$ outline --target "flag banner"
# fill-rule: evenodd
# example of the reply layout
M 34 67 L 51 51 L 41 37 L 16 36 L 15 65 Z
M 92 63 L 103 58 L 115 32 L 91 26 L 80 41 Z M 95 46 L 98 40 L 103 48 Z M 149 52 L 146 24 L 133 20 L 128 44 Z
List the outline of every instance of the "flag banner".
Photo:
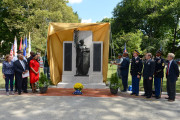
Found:
M 13 59 L 13 46 L 12 44 L 10 52 L 10 55 Z
M 28 56 L 30 56 L 31 48 L 31 43 L 30 32 L 29 33 L 29 41 L 28 52 Z
M 16 36 L 15 36 L 13 48 L 14 50 L 14 55 L 17 56 L 17 41 Z
M 124 51 L 122 52 L 127 52 L 126 48 L 126 44 L 125 42 Z
M 19 50 L 22 50 L 22 38 L 21 36 L 20 47 L 19 45 Z
M 26 52 L 27 44 L 27 38 L 25 36 L 23 43 L 23 55 L 26 56 Z

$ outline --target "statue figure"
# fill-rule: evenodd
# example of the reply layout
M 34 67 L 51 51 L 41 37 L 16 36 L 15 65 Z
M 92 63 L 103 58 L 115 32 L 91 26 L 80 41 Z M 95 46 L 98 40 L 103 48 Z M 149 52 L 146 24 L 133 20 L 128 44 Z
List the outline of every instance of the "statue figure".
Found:
M 84 40 L 80 40 L 79 43 L 77 39 L 78 37 L 76 35 L 76 31 L 75 33 L 75 39 L 74 43 L 75 41 L 76 53 L 76 76 L 87 76 L 89 70 L 90 64 L 90 49 L 88 48 L 87 47 L 84 43 Z

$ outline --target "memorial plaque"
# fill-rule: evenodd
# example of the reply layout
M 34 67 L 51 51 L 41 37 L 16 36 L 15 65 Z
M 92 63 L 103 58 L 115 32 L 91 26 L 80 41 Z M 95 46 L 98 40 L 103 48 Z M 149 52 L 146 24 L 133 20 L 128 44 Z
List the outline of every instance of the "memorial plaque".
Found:
M 96 72 L 100 72 L 101 70 L 101 43 L 94 43 L 93 46 L 93 71 Z
M 64 71 L 72 71 L 72 43 L 64 43 Z

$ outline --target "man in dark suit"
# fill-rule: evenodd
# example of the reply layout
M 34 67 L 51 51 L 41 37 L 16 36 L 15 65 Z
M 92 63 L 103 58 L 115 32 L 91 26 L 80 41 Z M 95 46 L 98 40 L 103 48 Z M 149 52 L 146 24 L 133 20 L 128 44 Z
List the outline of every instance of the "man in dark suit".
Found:
M 14 66 L 15 72 L 17 76 L 16 75 L 17 79 L 18 91 L 19 96 L 20 95 L 22 91 L 21 92 L 22 88 L 24 92 L 27 92 L 27 77 L 26 79 L 24 78 L 23 80 L 22 75 L 23 74 L 24 74 L 28 72 L 28 65 L 26 61 L 24 60 L 23 55 L 19 54 L 18 57 L 18 61 L 17 59 L 14 63 Z
M 159 49 L 156 53 L 156 56 L 154 60 L 155 61 L 155 65 L 154 80 L 155 94 L 156 99 L 159 99 L 161 97 L 162 87 L 163 80 L 164 74 L 165 60 L 161 57 L 162 53 L 161 49 L 160 51 Z
M 144 79 L 143 82 L 145 94 L 146 98 L 151 98 L 152 94 L 152 90 L 153 76 L 155 68 L 155 64 L 153 60 L 152 59 L 152 54 L 151 53 L 147 53 L 145 57 L 146 61 L 144 63 L 143 75 Z
M 131 72 L 132 78 L 132 91 L 131 95 L 135 95 L 138 96 L 139 94 L 139 83 L 141 76 L 142 68 L 143 66 L 141 58 L 138 56 L 140 54 L 136 49 L 133 54 L 134 57 L 132 58 L 131 67 L 130 74 Z
M 174 60 L 175 55 L 172 53 L 168 53 L 167 59 L 168 61 L 167 69 L 166 70 L 167 86 L 167 92 L 169 97 L 167 98 L 169 102 L 171 102 L 175 101 L 176 87 L 176 82 L 179 76 L 179 69 L 177 64 Z
M 122 82 L 124 89 L 122 92 L 126 92 L 128 87 L 128 80 L 129 66 L 130 61 L 128 55 L 128 53 L 126 52 L 123 53 L 123 58 L 120 68 L 122 80 Z

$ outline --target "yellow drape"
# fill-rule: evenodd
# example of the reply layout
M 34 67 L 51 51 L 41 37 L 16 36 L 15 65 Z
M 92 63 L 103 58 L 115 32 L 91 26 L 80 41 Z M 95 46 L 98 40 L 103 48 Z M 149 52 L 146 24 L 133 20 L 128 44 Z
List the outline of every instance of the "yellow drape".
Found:
M 62 81 L 63 62 L 63 41 L 73 41 L 73 35 L 74 29 L 77 29 L 81 31 L 92 31 L 93 35 L 93 41 L 103 41 L 103 81 L 104 83 L 107 79 L 108 64 L 109 48 L 110 30 L 110 24 L 108 23 L 50 23 L 48 31 L 47 48 L 47 57 L 49 62 L 50 68 L 50 72 L 52 83 L 56 85 L 57 84 Z

